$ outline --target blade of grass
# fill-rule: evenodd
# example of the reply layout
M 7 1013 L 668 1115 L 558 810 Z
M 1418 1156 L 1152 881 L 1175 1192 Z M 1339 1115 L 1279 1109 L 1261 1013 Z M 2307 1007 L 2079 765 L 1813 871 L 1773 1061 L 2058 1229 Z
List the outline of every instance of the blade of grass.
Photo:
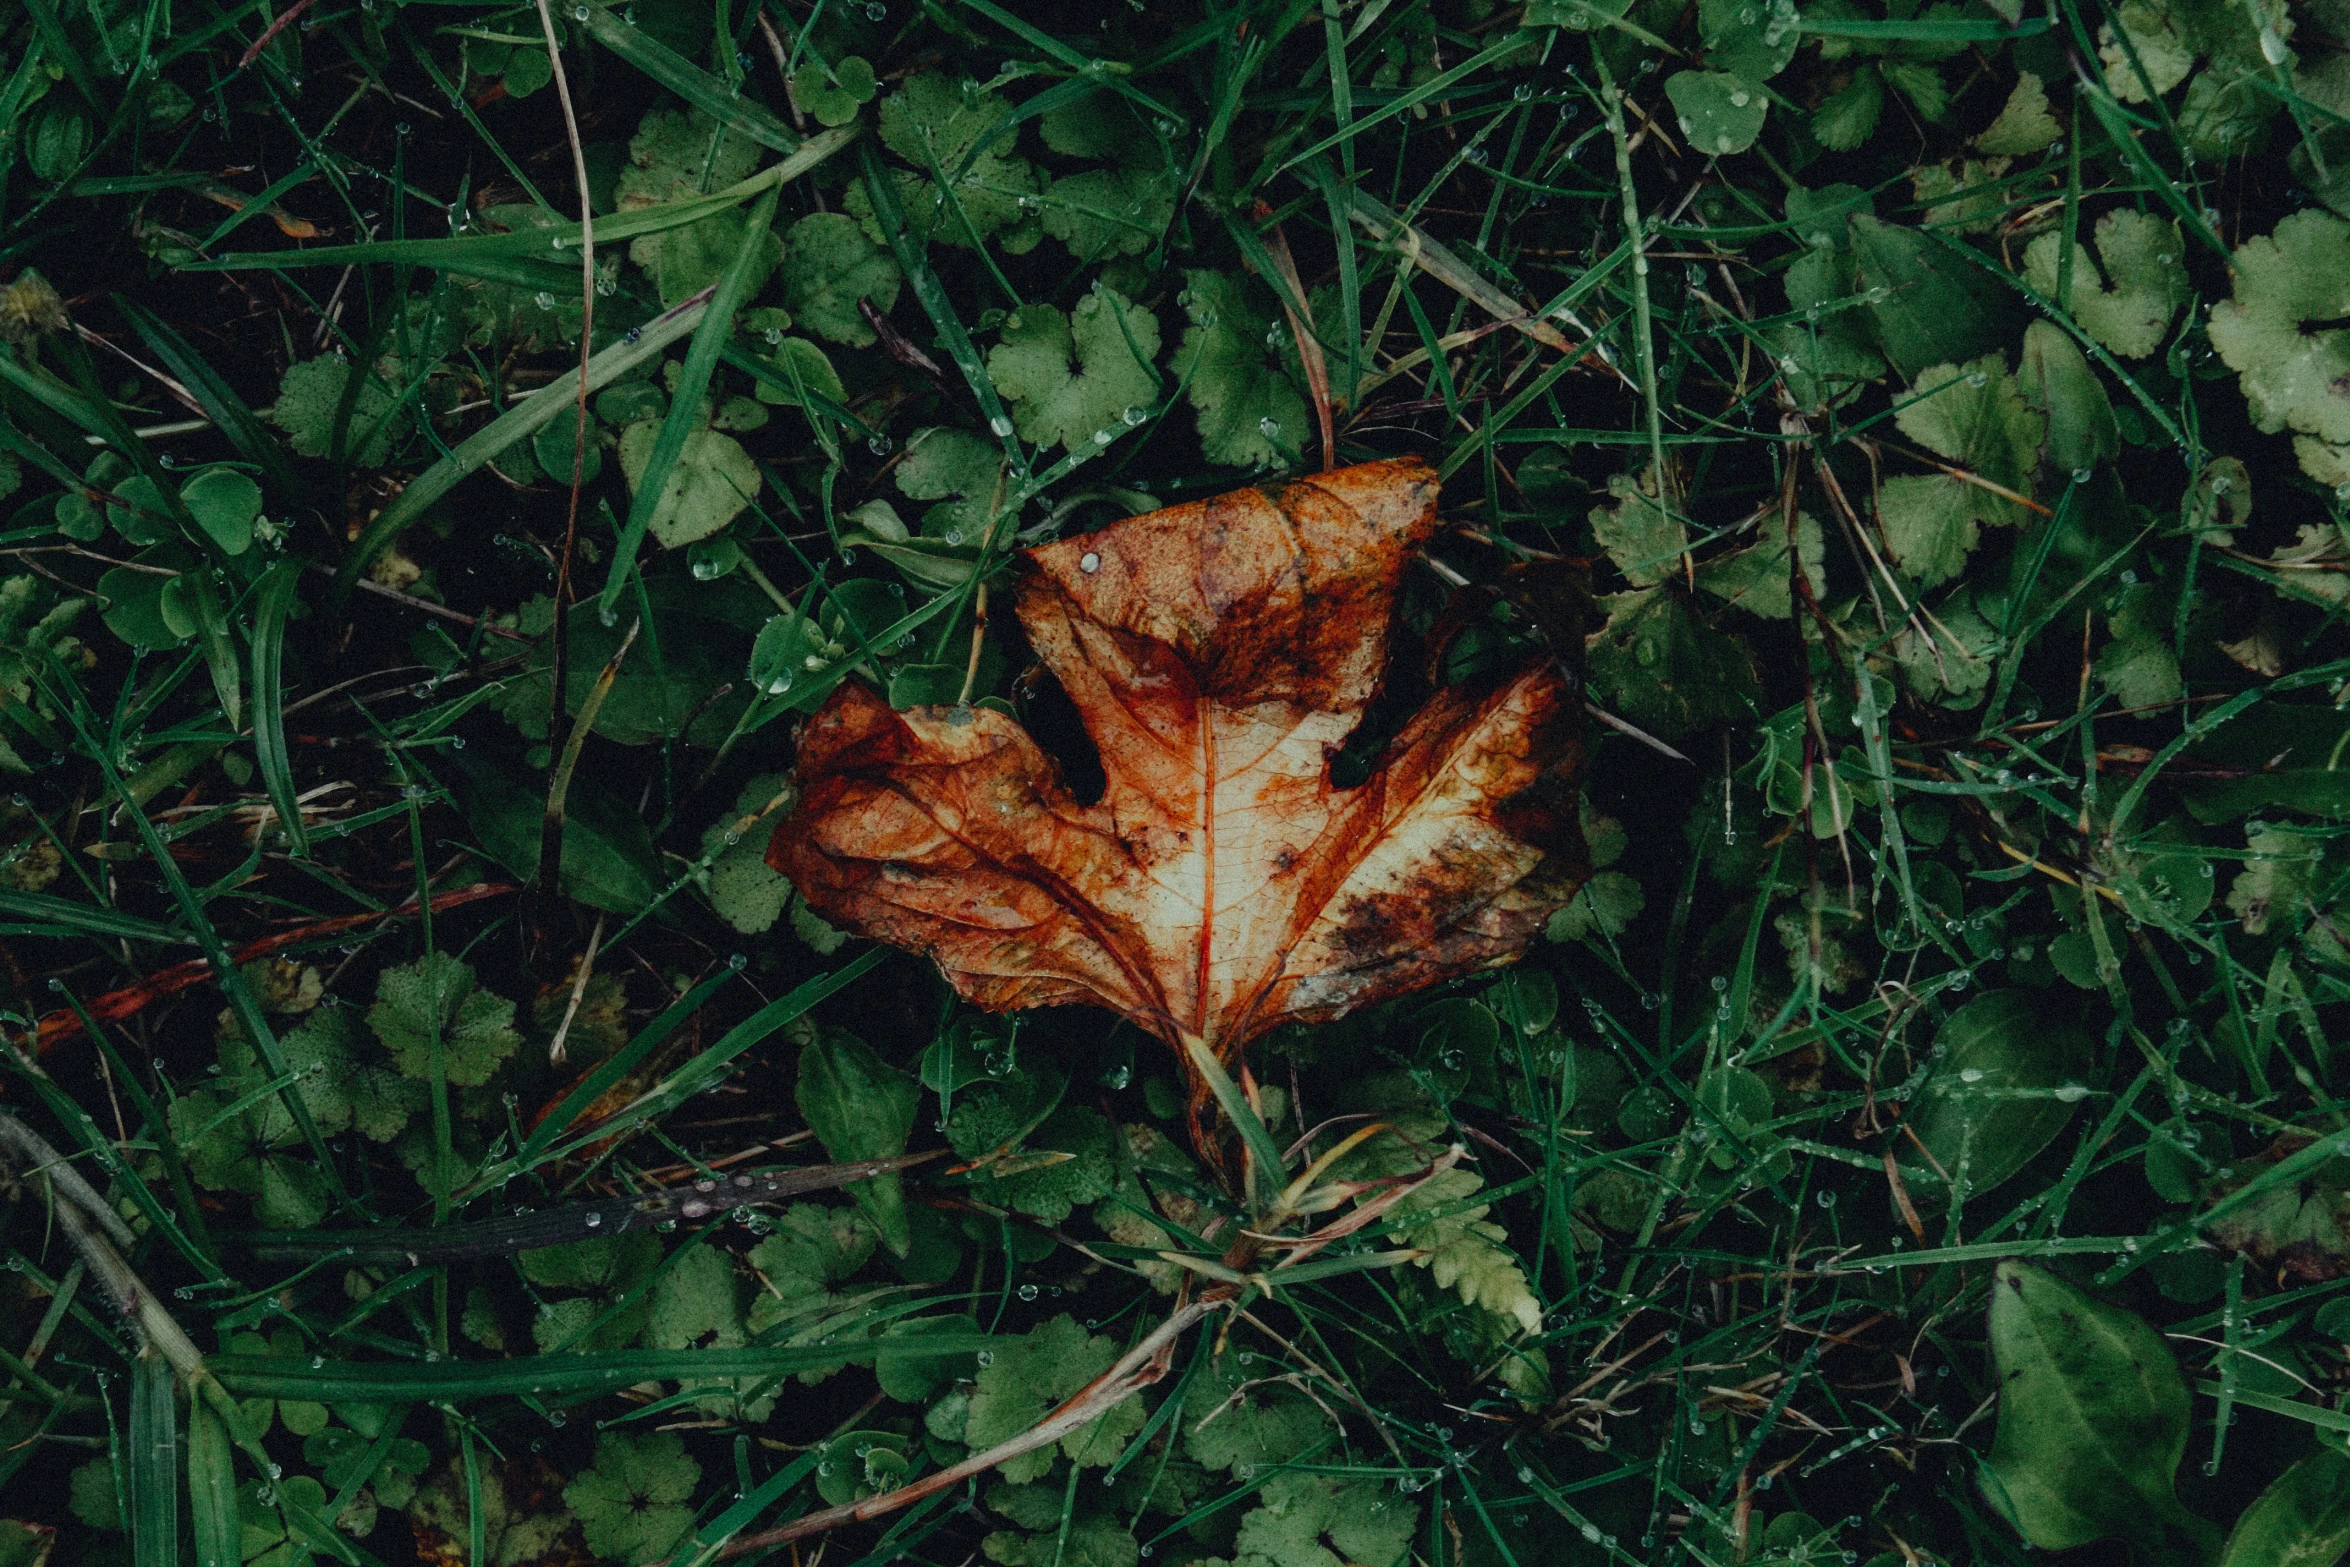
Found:
M 178 1481 L 181 1468 L 172 1365 L 160 1351 L 151 1347 L 142 1351 L 134 1362 L 131 1378 L 128 1464 L 133 1558 L 138 1567 L 177 1567 L 178 1555 Z
M 253 738 L 257 765 L 294 855 L 307 855 L 309 849 L 284 729 L 283 652 L 287 621 L 296 601 L 303 563 L 289 560 L 275 564 L 264 578 L 256 602 L 251 649 L 254 710 Z
M 600 0 L 589 0 L 582 24 L 590 36 L 623 60 L 722 124 L 765 146 L 787 154 L 800 149 L 803 138 L 767 109 L 741 96 L 739 92 L 631 24 L 615 16 Z
M 548 384 L 515 403 L 416 478 L 368 526 L 336 573 L 334 592 L 338 601 L 396 535 L 462 480 L 508 448 L 538 432 L 576 402 L 578 383 L 568 377 Z M 601 388 L 662 353 L 672 343 L 694 329 L 704 316 L 718 285 L 686 299 L 644 327 L 636 338 L 612 345 L 591 358 L 587 379 L 590 390 Z

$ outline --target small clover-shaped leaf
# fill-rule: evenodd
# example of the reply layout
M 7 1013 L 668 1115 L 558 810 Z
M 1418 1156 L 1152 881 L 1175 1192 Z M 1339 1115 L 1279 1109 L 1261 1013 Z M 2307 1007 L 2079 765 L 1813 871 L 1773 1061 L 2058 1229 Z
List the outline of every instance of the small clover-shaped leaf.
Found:
M 793 101 L 828 128 L 844 125 L 855 119 L 860 107 L 875 98 L 878 82 L 871 64 L 861 56 L 850 55 L 829 68 L 817 59 L 806 59 L 791 75 L 789 88 Z
M 1254 304 L 1239 277 L 1205 269 L 1188 271 L 1181 301 L 1191 319 L 1171 367 L 1195 411 L 1202 448 L 1210 462 L 1245 467 L 1282 466 L 1292 462 L 1307 439 L 1308 409 L 1302 394 L 1277 363 L 1273 318 Z
M 689 1502 L 701 1474 L 700 1464 L 685 1451 L 682 1439 L 676 1433 L 656 1431 L 640 1438 L 609 1431 L 598 1438 L 594 1467 L 564 1488 L 563 1496 L 579 1519 L 588 1547 L 599 1555 L 641 1566 L 664 1558 L 691 1526 L 694 1514 Z
M 476 1087 L 486 1081 L 520 1043 L 520 1036 L 512 1027 L 514 1003 L 476 988 L 473 968 L 448 953 L 432 952 L 416 963 L 386 970 L 379 981 L 376 1001 L 366 1021 L 392 1055 L 400 1070 L 409 1077 L 430 1081 L 437 1049 L 448 1084 Z
M 1124 430 L 1127 410 L 1148 407 L 1158 395 L 1151 364 L 1161 344 L 1157 318 L 1113 289 L 1096 286 L 1067 317 L 1050 305 L 1024 305 L 1005 319 L 1001 342 L 988 354 L 987 371 L 997 390 L 1013 405 L 1014 422 L 1022 438 L 1074 451 Z

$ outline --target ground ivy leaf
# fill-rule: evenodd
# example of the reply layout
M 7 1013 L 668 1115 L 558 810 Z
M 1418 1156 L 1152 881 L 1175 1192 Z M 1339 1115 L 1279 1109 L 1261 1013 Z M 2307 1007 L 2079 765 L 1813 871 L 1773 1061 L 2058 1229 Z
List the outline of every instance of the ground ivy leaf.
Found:
M 2318 837 L 2282 825 L 2256 824 L 2246 827 L 2249 852 L 2232 882 L 2226 901 L 2248 935 L 2261 936 L 2272 930 L 2296 930 L 2306 914 L 2323 844 Z
M 436 1030 L 445 1064 L 446 1081 L 457 1086 L 477 1086 L 486 1082 L 497 1067 L 521 1042 L 512 1026 L 514 1003 L 477 988 L 472 967 L 449 954 L 434 951 L 416 963 L 385 970 L 379 981 L 376 1001 L 366 1021 L 406 1076 L 430 1081 Z
M 1744 646 L 1703 622 L 1669 586 L 1604 596 L 1598 601 L 1609 617 L 1590 648 L 1590 686 L 1596 702 L 1641 727 L 1671 739 L 1719 723 L 1753 720 L 1759 688 L 1754 665 Z
M 1229 1471 L 1283 1463 L 1314 1447 L 1331 1431 L 1328 1419 L 1314 1403 L 1288 1385 L 1256 1379 L 1233 1353 L 1219 1355 L 1196 1380 L 1194 1391 L 1187 1396 L 1186 1409 L 1202 1412 L 1189 1419 L 1185 1443 L 1190 1458 L 1210 1469 Z
M 1997 118 L 1973 139 L 1977 150 L 1988 155 L 2025 156 L 2050 146 L 2060 138 L 2063 130 L 2050 111 L 2048 95 L 2039 75 L 2026 70 L 2020 74 Z
M 1034 1329 L 978 1371 L 963 1440 L 974 1449 L 990 1448 L 1026 1430 L 1104 1371 L 1119 1357 L 1119 1342 L 1107 1336 L 1089 1336 L 1070 1315 L 1062 1314 Z M 1115 1461 L 1145 1421 L 1143 1401 L 1129 1398 L 1062 1439 L 1057 1448 L 1077 1468 L 1100 1467 Z M 1053 1466 L 1056 1448 L 1047 1447 L 1009 1458 L 997 1467 L 1006 1479 L 1020 1484 L 1040 1478 Z
M 1972 596 L 1963 589 L 1935 607 L 1925 627 L 1930 643 L 1908 622 L 1899 627 L 1888 647 L 1903 685 L 1915 699 L 1961 710 L 1976 705 L 1987 691 L 1992 671 L 1992 657 L 2004 640 L 1997 629 L 1975 608 Z
M 1653 475 L 1618 474 L 1610 476 L 1609 491 L 1617 504 L 1593 508 L 1588 518 L 1600 545 L 1632 584 L 1641 587 L 1653 586 L 1678 572 L 1688 541 L 1687 527 L 1668 505 L 1655 497 Z
M 1709 156 L 1735 154 L 1749 149 L 1759 134 L 1768 111 L 1769 97 L 1761 88 L 1744 77 L 1725 72 L 1683 70 L 1671 75 L 1664 86 L 1676 112 L 1680 126 L 1694 150 Z
M 2045 421 L 2029 407 L 2002 356 L 1995 354 L 1965 364 L 1934 364 L 1920 373 L 1897 409 L 1896 422 L 1904 434 L 1942 456 L 2002 486 L 2025 492 L 2044 436 Z
M 893 475 L 900 491 L 910 499 L 935 502 L 922 516 L 922 534 L 956 544 L 978 541 L 988 517 L 1005 461 L 1001 445 L 968 431 L 947 427 L 921 429 L 910 439 Z
M 1595 934 L 1612 937 L 1621 934 L 1645 908 L 1645 892 L 1636 879 L 1619 871 L 1598 871 L 1580 888 L 1567 906 L 1552 915 L 1545 931 L 1551 941 L 1573 941 Z
M 2086 332 L 2109 350 L 2124 357 L 2146 357 L 2160 347 L 2172 318 L 2191 291 L 2182 261 L 2183 243 L 2176 224 L 2124 207 L 2100 218 L 2093 233 L 2098 256 L 2103 262 L 2103 283 L 2086 247 L 2075 243 L 2070 300 L 2057 299 L 2062 237 L 2046 233 L 2033 239 L 2025 251 L 2025 277 L 2034 290 L 2068 311 Z M 2213 341 L 2219 346 L 2219 316 L 2231 307 L 2223 304 L 2214 310 Z
M 1983 160 L 1968 158 L 1920 165 L 1911 171 L 1912 189 L 1918 201 L 1926 206 L 1925 222 L 1929 228 L 1956 233 L 1987 233 L 1993 231 L 2012 203 L 2011 192 L 1998 182 L 2008 169 L 2010 160 L 2000 157 Z
M 1148 408 L 1158 397 L 1151 364 L 1161 344 L 1157 318 L 1112 288 L 1096 286 L 1067 317 L 1052 305 L 1023 305 L 1004 320 L 1000 342 L 988 355 L 987 370 L 996 390 L 1012 404 L 1015 424 L 1022 438 L 1075 451 L 1124 431 L 1127 410 Z
M 2104 23 L 2099 32 L 2099 56 L 2105 68 L 2104 77 L 2115 97 L 2125 103 L 2144 103 L 2167 94 L 2192 72 L 2197 52 L 2167 7 L 2142 0 L 2125 0 L 2116 13 L 2127 43 L 2116 36 L 2114 23 Z
M 2255 425 L 2268 433 L 2288 428 L 2334 446 L 2350 444 L 2350 327 L 2320 325 L 2350 316 L 2350 222 L 2313 209 L 2286 216 L 2271 234 L 2247 240 L 2234 254 L 2234 297 L 2212 308 L 2209 326 L 2211 343 L 2229 367 L 2236 370 Z
M 1846 82 L 1822 100 L 1812 114 L 1810 126 L 1813 135 L 1825 146 L 1835 151 L 1849 151 L 1863 144 L 1875 129 L 1883 104 L 1883 83 L 1874 65 L 1864 64 L 1857 68 Z
M 756 818 L 781 796 L 776 812 L 788 811 L 791 804 L 788 775 L 769 772 L 752 778 L 739 793 L 734 806 L 704 832 L 701 849 L 705 856 L 715 854 L 707 872 L 713 909 L 732 927 L 745 934 L 760 934 L 773 927 L 794 894 L 790 882 L 766 864 L 765 849 L 769 834 L 756 819 L 747 831 L 738 826 L 747 818 Z
M 742 181 L 755 170 L 762 152 L 757 142 L 720 123 L 700 109 L 657 108 L 647 113 L 629 144 L 629 166 L 620 171 L 613 191 L 617 210 L 628 212 L 704 194 Z M 673 304 L 713 279 L 730 262 L 743 237 L 744 213 L 730 210 L 686 227 L 638 236 L 629 242 L 629 258 L 655 279 L 665 303 Z M 775 264 L 771 256 L 762 259 L 762 275 Z M 718 256 L 714 270 L 708 260 Z
M 1296 385 L 1274 363 L 1271 316 L 1254 308 L 1242 280 L 1219 271 L 1196 269 L 1185 272 L 1186 287 L 1179 299 L 1191 319 L 1171 366 L 1194 410 L 1203 451 L 1211 463 L 1251 467 L 1288 465 L 1307 442 L 1308 408 Z
M 1012 114 L 1009 101 L 990 91 L 969 92 L 941 73 L 918 73 L 883 101 L 877 122 L 882 143 L 917 172 L 892 175 L 906 223 L 918 238 L 969 247 L 992 239 L 1010 254 L 1025 254 L 1044 232 L 1032 212 L 1042 182 L 1033 166 L 1013 152 L 1017 131 L 1002 129 Z M 853 184 L 843 200 L 876 243 L 887 243 L 863 184 Z M 934 180 L 946 177 L 954 206 Z
M 1741 549 L 1708 558 L 1694 568 L 1697 587 L 1766 619 L 1788 619 L 1793 612 L 1793 600 L 1787 530 L 1777 516 L 1767 516 L 1759 526 L 1760 541 Z M 1796 529 L 1805 579 L 1816 598 L 1827 592 L 1826 551 L 1823 531 L 1817 518 L 1799 510 Z
M 276 402 L 266 411 L 269 418 L 287 433 L 291 445 L 299 455 L 318 457 L 329 455 L 335 422 L 351 369 L 351 363 L 337 354 L 291 363 L 282 378 Z M 355 396 L 344 440 L 366 443 L 351 454 L 353 462 L 362 467 L 378 467 L 387 460 L 393 437 L 399 433 L 403 420 L 391 420 L 376 428 L 396 402 L 393 390 L 371 375 Z
M 895 262 L 851 217 L 838 213 L 815 213 L 795 221 L 785 238 L 782 264 L 786 305 L 798 323 L 834 342 L 855 348 L 874 344 L 877 336 L 859 308 L 860 301 L 870 302 L 877 313 L 886 315 L 895 305 L 903 279 Z
M 694 1513 L 688 1504 L 702 1472 L 699 1463 L 689 1455 L 677 1433 L 656 1431 L 640 1438 L 609 1431 L 598 1437 L 594 1467 L 564 1488 L 563 1496 L 579 1519 L 588 1547 L 600 1556 L 621 1560 L 640 1567 L 663 1559 L 691 1527 Z
M 2174 701 L 2185 693 L 2179 665 L 2172 643 L 2170 598 L 2148 582 L 2127 589 L 2109 619 L 2112 639 L 2100 653 L 2095 667 L 2098 678 L 2125 708 L 2148 708 Z
M 1029 1536 L 1002 1530 L 988 1535 L 982 1542 L 983 1555 L 1004 1567 L 1135 1567 L 1140 1559 L 1139 1541 L 1116 1518 L 1093 1513 L 1073 1519 L 1064 1535 L 1056 1520 L 1050 1527 Z
M 1029 1151 L 1067 1153 L 1075 1156 L 1059 1163 L 1038 1166 L 986 1182 L 983 1187 L 987 1197 L 1052 1224 L 1059 1224 L 1079 1205 L 1096 1201 L 1110 1192 L 1115 1174 L 1115 1128 L 1099 1112 L 1081 1105 L 1062 1105 L 1025 1137 Z
M 1949 475 L 1904 475 L 1885 480 L 1878 493 L 1878 515 L 1892 563 L 1921 587 L 1932 588 L 1961 574 L 1969 553 L 1978 545 L 1982 522 L 2005 520 L 2004 503 L 1987 491 Z
M 1418 1525 L 1419 1507 L 1380 1482 L 1285 1472 L 1272 1478 L 1258 1494 L 1258 1506 L 1243 1518 L 1234 1547 L 1233 1567 L 1396 1567 L 1402 1561 Z
M 773 1230 L 749 1253 L 748 1264 L 761 1279 L 762 1289 L 753 1299 L 747 1325 L 754 1335 L 791 1318 L 825 1310 L 844 1299 L 837 1287 L 855 1275 L 873 1253 L 878 1240 L 872 1225 L 856 1209 L 797 1202 L 777 1216 Z

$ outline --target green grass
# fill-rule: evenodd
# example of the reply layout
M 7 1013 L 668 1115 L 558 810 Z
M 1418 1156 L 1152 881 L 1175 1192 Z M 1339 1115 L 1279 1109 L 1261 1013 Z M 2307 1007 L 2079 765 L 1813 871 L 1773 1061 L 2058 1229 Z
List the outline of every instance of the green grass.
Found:
M 745 5 L 32 0 L 0 18 L 0 1020 L 0 1563 L 805 1560 L 1032 1565 L 1918 1562 L 2331 1560 L 2350 1540 L 2346 1075 L 2350 534 L 2350 29 L 2332 9 L 2200 0 L 2094 5 L 1415 0 L 1311 6 Z M 1077 728 L 986 585 L 1017 549 L 1249 483 L 1407 453 L 1442 472 L 1444 525 L 1406 585 L 1397 663 L 1342 778 L 1432 690 L 1556 655 L 1600 708 L 1576 782 L 1595 875 L 1519 966 L 1261 1041 L 1241 1081 L 1086 1009 L 981 1015 L 921 962 L 829 927 L 761 857 L 793 797 L 791 733 L 841 683 L 1014 710 L 1082 778 Z M 695 1181 L 794 1170 L 776 1202 L 695 1201 Z M 1190 1074 L 1207 1079 L 1221 1153 L 1185 1148 Z M 1061 1439 L 1022 1435 L 1114 1365 Z M 1360 1120 L 1389 1127 L 1307 1174 Z

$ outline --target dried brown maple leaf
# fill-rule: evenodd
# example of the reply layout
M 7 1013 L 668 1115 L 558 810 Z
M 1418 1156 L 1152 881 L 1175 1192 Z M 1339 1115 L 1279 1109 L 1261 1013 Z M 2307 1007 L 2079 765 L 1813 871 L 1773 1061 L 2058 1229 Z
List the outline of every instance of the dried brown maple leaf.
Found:
M 799 757 L 800 806 L 776 830 L 767 857 L 827 920 L 934 958 L 962 995 L 993 1011 L 1080 1001 L 1104 1005 L 1179 1048 L 1195 1039 L 1229 1062 L 1249 1040 L 1284 1021 L 1312 1021 L 1514 958 L 1588 873 L 1566 781 L 1579 754 L 1577 700 L 1550 659 L 1532 663 L 1495 687 L 1442 690 L 1414 717 L 1361 786 L 1334 788 L 1328 764 L 1359 723 L 1386 666 L 1395 597 L 1412 552 L 1435 526 L 1436 476 L 1420 462 L 1359 465 L 1267 492 L 1252 489 L 1131 518 L 1096 533 L 1027 551 L 1019 564 L 1016 610 L 1040 659 L 1069 693 L 1099 754 L 1108 785 L 1097 804 L 1079 804 L 1049 757 L 1015 721 L 990 709 L 920 707 L 898 713 L 866 686 L 844 683 L 803 728 Z

